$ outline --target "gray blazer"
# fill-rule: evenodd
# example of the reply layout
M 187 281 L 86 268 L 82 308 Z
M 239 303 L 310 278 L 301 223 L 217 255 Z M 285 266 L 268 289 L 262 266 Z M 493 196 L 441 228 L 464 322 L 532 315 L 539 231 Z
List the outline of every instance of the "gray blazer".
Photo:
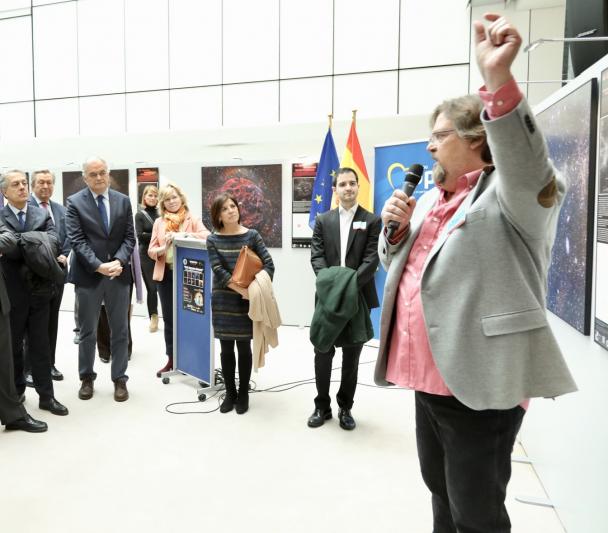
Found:
M 548 160 L 545 142 L 526 101 L 522 100 L 515 110 L 493 121 L 483 120 L 497 170 L 485 169 L 477 184 L 454 215 L 427 258 L 421 281 L 421 295 L 425 320 L 432 353 L 441 376 L 456 398 L 473 409 L 507 409 L 516 406 L 525 398 L 555 396 L 574 391 L 576 387 L 547 321 L 545 308 L 547 275 L 559 212 L 565 193 L 565 186 Z M 400 279 L 409 253 L 426 215 L 436 202 L 439 191 L 434 189 L 422 197 L 415 208 L 408 235 L 398 244 L 390 245 L 382 233 L 379 242 L 380 261 L 387 271 L 380 325 L 380 346 L 375 372 L 375 382 L 380 385 L 389 385 L 385 378 L 395 300 Z

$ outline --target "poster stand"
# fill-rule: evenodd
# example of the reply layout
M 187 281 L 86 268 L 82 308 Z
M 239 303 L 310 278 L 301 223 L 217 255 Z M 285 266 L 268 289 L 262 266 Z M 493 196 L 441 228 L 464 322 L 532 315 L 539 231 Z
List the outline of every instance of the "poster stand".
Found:
M 187 375 L 197 379 L 201 388 L 197 391 L 198 399 L 204 402 L 209 393 L 224 389 L 223 382 L 217 379 L 214 356 L 214 339 L 211 318 L 211 293 L 212 273 L 205 241 L 193 238 L 179 238 L 174 240 L 173 249 L 174 264 L 173 273 L 173 326 L 174 370 L 162 373 L 161 377 L 164 384 L 169 383 L 172 375 Z

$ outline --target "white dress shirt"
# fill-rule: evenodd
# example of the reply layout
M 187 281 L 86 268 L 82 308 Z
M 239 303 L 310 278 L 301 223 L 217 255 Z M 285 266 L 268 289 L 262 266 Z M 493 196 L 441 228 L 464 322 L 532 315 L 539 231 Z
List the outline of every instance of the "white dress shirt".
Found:
M 345 267 L 345 259 L 349 233 L 355 213 L 358 207 L 356 202 L 350 209 L 344 209 L 341 205 L 338 207 L 340 220 L 340 266 Z

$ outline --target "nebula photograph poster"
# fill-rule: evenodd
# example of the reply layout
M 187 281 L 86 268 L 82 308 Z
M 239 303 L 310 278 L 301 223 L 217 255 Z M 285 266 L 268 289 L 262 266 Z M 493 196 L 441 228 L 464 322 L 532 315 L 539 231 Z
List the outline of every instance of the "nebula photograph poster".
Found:
M 202 167 L 201 171 L 202 181 L 202 221 L 208 229 L 212 230 L 213 226 L 211 222 L 210 209 L 212 202 L 217 195 L 224 192 L 230 192 L 235 196 L 239 203 L 242 225 L 248 228 L 257 230 L 268 248 L 282 248 L 282 164 L 270 164 L 268 165 L 230 166 L 218 167 Z
M 597 91 L 596 80 L 592 79 L 538 114 L 537 120 L 546 137 L 550 157 L 558 173 L 569 185 L 560 213 L 548 277 L 547 308 L 586 336 L 590 331 L 594 204 L 595 164 L 597 113 Z

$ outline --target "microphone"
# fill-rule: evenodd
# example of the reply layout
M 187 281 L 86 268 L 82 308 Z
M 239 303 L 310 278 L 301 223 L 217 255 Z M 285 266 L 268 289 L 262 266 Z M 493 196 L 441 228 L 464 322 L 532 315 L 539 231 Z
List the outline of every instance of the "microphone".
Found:
M 408 198 L 412 195 L 416 187 L 420 181 L 424 170 L 422 165 L 418 164 L 412 164 L 409 169 L 404 179 L 402 190 Z M 390 240 L 395 232 L 399 228 L 399 223 L 395 221 L 390 221 L 388 225 L 387 236 L 387 240 Z

